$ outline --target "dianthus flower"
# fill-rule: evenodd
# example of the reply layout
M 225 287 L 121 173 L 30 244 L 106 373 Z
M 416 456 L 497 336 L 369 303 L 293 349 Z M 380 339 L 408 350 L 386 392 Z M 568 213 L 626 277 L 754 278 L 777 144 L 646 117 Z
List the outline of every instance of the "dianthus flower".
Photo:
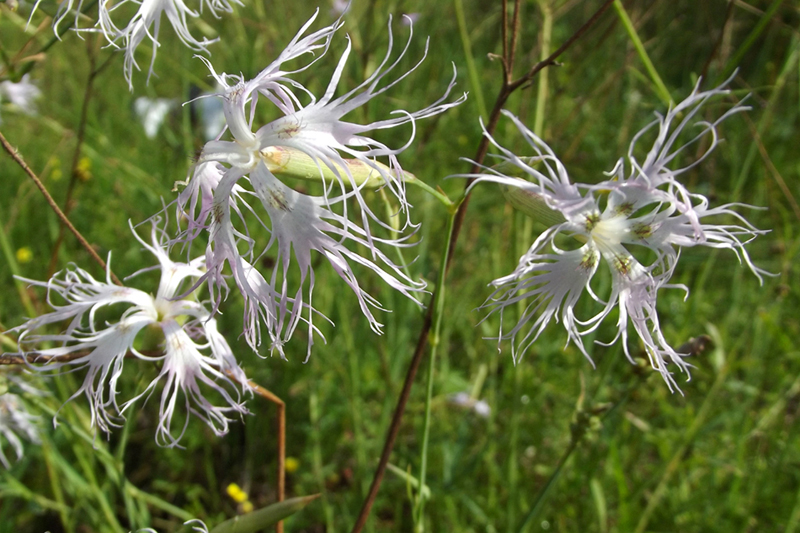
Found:
M 21 395 L 7 390 L 12 388 L 31 394 L 38 395 L 42 393 L 15 376 L 3 375 L 3 386 L 7 391 L 0 395 L 0 436 L 10 444 L 14 451 L 18 460 L 23 456 L 22 438 L 37 445 L 40 441 L 37 423 L 38 417 L 30 413 Z M 2 448 L 2 444 L 0 439 L 0 461 L 6 468 L 10 468 L 10 464 Z
M 729 93 L 722 87 L 699 93 L 699 84 L 685 100 L 649 124 L 634 137 L 627 154 L 628 170 L 622 158 L 608 175 L 614 177 L 593 185 L 572 183 L 566 169 L 547 144 L 510 113 L 506 113 L 537 155 L 530 158 L 518 157 L 489 138 L 500 151 L 501 168 L 515 167 L 529 178 L 510 177 L 490 168 L 477 179 L 502 184 L 511 202 L 531 213 L 544 213 L 554 224 L 540 234 L 512 273 L 491 282 L 496 289 L 484 305 L 501 316 L 526 301 L 523 314 L 509 331 L 500 331 L 499 340 L 508 339 L 513 343 L 515 360 L 519 360 L 553 319 L 562 322 L 571 341 L 588 357 L 582 338 L 595 330 L 614 309 L 618 309 L 617 334 L 612 343 L 621 338 L 626 356 L 632 361 L 628 345 L 629 323 L 643 343 L 652 367 L 661 373 L 671 389 L 675 384 L 668 362 L 688 374 L 689 364 L 670 345 L 663 335 L 656 307 L 658 290 L 678 287 L 688 292 L 686 286 L 669 284 L 682 247 L 702 246 L 729 249 L 747 264 L 760 281 L 766 272 L 752 264 L 743 245 L 765 231 L 758 230 L 733 209 L 743 204 L 728 204 L 712 208 L 705 196 L 689 192 L 677 177 L 701 162 L 718 145 L 717 126 L 723 119 L 749 108 L 737 104 L 713 123 L 694 120 L 701 106 L 715 96 Z M 685 167 L 673 169 L 669 167 L 686 148 L 708 135 L 711 145 L 699 159 Z M 612 279 L 610 294 L 603 301 L 589 285 L 602 261 L 608 266 Z M 604 307 L 596 314 L 583 321 L 575 316 L 575 306 L 584 293 Z M 655 143 L 641 163 L 633 154 L 641 136 L 657 126 Z M 680 134 L 691 123 L 700 131 L 685 144 L 676 144 Z M 711 224 L 707 219 L 727 216 L 734 224 Z M 629 247 L 651 250 L 652 254 L 631 254 Z M 565 249 L 564 242 L 577 242 L 573 249 Z
M 210 312 L 201 302 L 175 298 L 185 280 L 196 280 L 204 274 L 203 257 L 187 263 L 176 263 L 170 260 L 162 244 L 162 232 L 153 224 L 151 245 L 144 242 L 134 230 L 134 236 L 158 259 L 160 268 L 161 276 L 156 297 L 140 290 L 97 280 L 81 268 L 71 267 L 46 282 L 24 280 L 48 289 L 48 301 L 55 311 L 29 320 L 18 328 L 20 351 L 50 361 L 42 370 L 70 367 L 88 370 L 83 384 L 68 401 L 83 393 L 89 401 L 92 423 L 105 432 L 118 425 L 126 409 L 143 395 L 151 393 L 159 382 L 164 381 L 156 439 L 161 445 L 176 446 L 188 424 L 190 413 L 199 417 L 219 436 L 228 431 L 228 413 L 246 414 L 247 410 L 241 402 L 241 394 L 231 377 L 240 383 L 243 392 L 249 391 L 248 381 Z M 125 357 L 129 354 L 144 361 L 161 363 L 161 371 L 142 393 L 120 405 L 117 400 L 117 384 L 122 374 Z M 135 340 L 148 329 L 163 334 L 164 355 L 144 355 L 135 346 Z M 186 413 L 185 422 L 177 437 L 173 436 L 172 419 L 181 396 Z M 112 307 L 119 304 L 127 306 L 116 323 L 100 322 L 96 315 L 113 313 Z M 38 329 L 69 320 L 66 330 L 60 334 L 35 334 Z M 225 402 L 223 406 L 214 406 L 204 395 L 201 385 L 209 389 Z M 41 346 L 54 343 L 61 346 L 47 348 Z M 67 304 L 56 303 L 56 295 Z
M 119 48 L 118 42 L 122 40 L 122 46 L 125 51 L 124 74 L 132 91 L 132 77 L 134 68 L 140 70 L 134 56 L 136 48 L 147 38 L 151 41 L 153 48 L 148 75 L 148 81 L 153 72 L 157 49 L 160 45 L 158 41 L 162 14 L 166 16 L 181 41 L 193 51 L 208 53 L 207 46 L 214 43 L 220 39 L 196 39 L 188 29 L 188 17 L 195 18 L 199 17 L 205 7 L 218 19 L 220 12 L 232 13 L 234 3 L 242 4 L 237 0 L 199 0 L 199 13 L 191 9 L 184 0 L 123 0 L 109 9 L 109 2 L 102 1 L 98 3 L 98 20 L 94 28 L 79 28 L 83 0 L 67 0 L 62 0 L 53 23 L 54 30 L 58 36 L 58 27 L 74 8 L 75 14 L 75 28 L 79 31 L 101 31 L 112 46 Z M 139 4 L 138 10 L 125 26 L 120 29 L 113 21 L 111 13 L 127 3 Z M 37 0 L 34 10 L 41 0 Z
M 34 101 L 41 96 L 41 92 L 37 86 L 31 83 L 29 74 L 25 74 L 18 83 L 7 80 L 0 82 L 0 103 L 7 101 L 25 114 L 32 115 L 36 114 L 36 107 Z
M 390 25 L 388 52 L 371 76 L 355 88 L 334 99 L 351 48 L 349 42 L 323 95 L 319 99 L 290 76 L 307 69 L 326 54 L 333 34 L 343 25 L 340 21 L 304 37 L 316 14 L 303 27 L 276 60 L 251 80 L 228 74 L 217 74 L 207 61 L 212 74 L 223 89 L 221 95 L 225 117 L 232 140 L 214 140 L 206 143 L 188 186 L 178 198 L 179 211 L 190 219 L 188 231 L 178 240 L 189 241 L 206 229 L 209 234 L 206 257 L 208 281 L 216 294 L 224 287 L 223 266 L 228 262 L 238 289 L 246 297 L 245 336 L 255 350 L 260 342 L 260 323 L 266 323 L 272 348 L 282 354 L 282 346 L 300 322 L 308 323 L 309 354 L 314 335 L 312 298 L 314 280 L 310 251 L 320 252 L 356 295 L 360 308 L 374 331 L 380 332 L 381 326 L 370 310 L 380 304 L 361 287 L 352 268 L 354 263 L 373 271 L 390 286 L 410 298 L 425 285 L 411 279 L 377 245 L 408 246 L 407 237 L 395 238 L 376 238 L 369 227 L 373 223 L 390 232 L 394 228 L 379 219 L 364 202 L 362 188 L 386 187 L 400 203 L 398 216 L 407 215 L 409 207 L 405 197 L 405 175 L 395 157 L 413 141 L 414 129 L 407 144 L 394 149 L 366 135 L 370 132 L 414 123 L 418 119 L 434 116 L 463 101 L 445 102 L 454 84 L 453 78 L 441 99 L 418 111 L 395 110 L 394 117 L 363 125 L 345 121 L 341 118 L 396 85 L 420 64 L 388 81 L 386 77 L 395 71 L 410 45 L 412 35 L 398 58 L 390 60 L 393 41 Z M 324 195 L 314 196 L 294 190 L 275 175 L 303 157 L 308 164 L 308 179 L 323 183 Z M 242 200 L 243 193 L 255 199 L 266 211 L 271 224 L 260 223 L 272 234 L 264 249 L 258 249 L 247 228 L 244 215 L 254 210 Z M 257 102 L 267 100 L 281 116 L 252 132 Z M 255 260 L 277 243 L 276 266 L 268 277 L 257 271 Z M 291 290 L 288 280 L 292 253 L 300 272 L 300 287 Z M 284 63 L 312 54 L 315 58 L 293 71 L 285 70 Z M 348 200 L 358 204 L 359 224 L 348 219 Z M 367 258 L 344 246 L 348 243 L 370 250 Z M 376 157 L 386 157 L 388 165 L 377 162 Z M 237 230 L 232 217 L 245 226 Z

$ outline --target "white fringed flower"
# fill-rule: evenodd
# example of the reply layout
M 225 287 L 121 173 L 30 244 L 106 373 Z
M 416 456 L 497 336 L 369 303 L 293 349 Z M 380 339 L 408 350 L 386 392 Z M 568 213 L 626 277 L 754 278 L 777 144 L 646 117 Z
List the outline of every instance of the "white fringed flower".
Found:
M 194 52 L 208 53 L 208 45 L 215 43 L 220 39 L 195 38 L 188 28 L 189 18 L 198 18 L 205 7 L 216 18 L 220 18 L 220 12 L 232 13 L 234 4 L 241 4 L 240 0 L 199 0 L 198 4 L 199 12 L 190 8 L 184 0 L 124 0 L 112 6 L 109 2 L 101 1 L 98 8 L 98 19 L 94 28 L 80 28 L 79 23 L 84 0 L 62 0 L 53 23 L 54 30 L 58 36 L 58 25 L 74 10 L 75 21 L 74 26 L 77 31 L 101 31 L 111 45 L 118 48 L 123 48 L 125 52 L 124 73 L 131 91 L 133 87 L 132 77 L 134 69 L 141 70 L 135 58 L 135 51 L 146 38 L 151 41 L 153 49 L 147 77 L 148 81 L 153 72 L 157 50 L 160 45 L 158 39 L 163 14 L 167 19 L 182 42 Z M 137 11 L 129 21 L 121 28 L 113 21 L 112 13 L 127 3 L 139 4 Z M 34 10 L 41 0 L 37 0 Z
M 314 335 L 312 297 L 315 276 L 311 264 L 311 250 L 321 253 L 358 298 L 359 305 L 374 331 L 380 332 L 381 325 L 371 312 L 380 304 L 361 287 L 351 266 L 355 263 L 374 272 L 393 288 L 410 298 L 425 285 L 409 278 L 378 246 L 408 246 L 407 237 L 383 240 L 372 235 L 370 223 L 392 232 L 392 226 L 380 220 L 364 202 L 362 188 L 387 187 L 399 201 L 401 214 L 408 215 L 404 177 L 396 156 L 413 141 L 415 120 L 435 115 L 463 101 L 445 103 L 453 86 L 453 79 L 441 99 L 418 111 L 393 110 L 394 117 L 364 125 L 344 121 L 342 117 L 393 87 L 417 66 L 389 81 L 385 79 L 397 69 L 412 39 L 395 60 L 391 61 L 392 37 L 390 26 L 389 49 L 383 61 L 362 84 L 334 99 L 351 48 L 349 42 L 322 97 L 318 99 L 290 76 L 308 68 L 326 54 L 333 34 L 341 27 L 341 21 L 303 37 L 316 15 L 309 20 L 276 60 L 249 82 L 238 76 L 216 73 L 207 61 L 213 76 L 224 89 L 221 98 L 231 140 L 216 140 L 206 143 L 188 187 L 177 201 L 182 214 L 191 219 L 189 231 L 178 240 L 191 241 L 203 227 L 209 231 L 206 261 L 212 292 L 219 293 L 224 283 L 222 274 L 225 263 L 229 264 L 238 288 L 246 299 L 245 336 L 255 350 L 260 342 L 260 322 L 266 323 L 272 348 L 282 354 L 282 347 L 300 322 L 308 322 L 309 354 Z M 324 194 L 316 197 L 296 191 L 277 178 L 282 154 L 289 152 L 309 158 L 311 179 L 324 183 Z M 269 224 L 261 222 L 272 235 L 268 243 L 258 250 L 247 228 L 244 215 L 254 210 L 242 200 L 242 193 L 254 198 L 268 214 Z M 412 125 L 411 139 L 400 148 L 391 148 L 366 135 L 372 131 L 392 128 L 406 124 Z M 266 99 L 284 116 L 253 131 L 256 104 Z M 265 276 L 255 268 L 256 259 L 275 243 L 277 247 L 276 266 L 271 275 Z M 288 278 L 293 254 L 300 273 L 300 287 L 290 288 Z M 314 59 L 292 71 L 283 70 L 285 62 L 312 54 Z M 358 203 L 359 223 L 348 219 L 348 201 Z M 350 250 L 346 244 L 368 248 L 369 258 Z M 377 157 L 386 157 L 388 166 L 376 162 Z
M 40 396 L 41 392 L 27 384 L 16 376 L 10 376 L 5 373 L 2 377 L 3 387 L 7 392 L 0 394 L 0 446 L 0 461 L 6 468 L 10 468 L 10 463 L 2 448 L 3 441 L 7 441 L 11 446 L 18 460 L 22 458 L 23 452 L 23 439 L 34 444 L 40 444 L 38 424 L 39 417 L 31 414 L 25 402 L 19 392 Z M 16 389 L 14 393 L 10 391 Z
M 29 115 L 36 115 L 36 109 L 35 100 L 41 96 L 41 91 L 36 85 L 31 82 L 29 74 L 25 74 L 18 83 L 7 80 L 0 82 L 0 103 L 6 101 L 22 112 Z
M 756 229 L 734 210 L 739 203 L 710 208 L 707 197 L 689 192 L 676 178 L 702 161 L 718 142 L 716 127 L 724 119 L 747 108 L 737 104 L 714 123 L 693 120 L 701 106 L 711 97 L 728 93 L 724 86 L 700 93 L 698 87 L 681 103 L 637 133 L 628 152 L 628 171 L 622 158 L 609 175 L 614 177 L 594 185 L 571 183 L 566 168 L 549 147 L 514 116 L 506 112 L 537 155 L 533 158 L 520 158 L 490 139 L 502 154 L 498 157 L 507 169 L 510 165 L 527 174 L 528 180 L 510 177 L 495 170 L 476 176 L 478 182 L 489 181 L 502 184 L 512 203 L 529 211 L 544 211 L 554 225 L 542 232 L 511 274 L 493 281 L 494 292 L 483 306 L 502 316 L 524 301 L 524 314 L 510 330 L 501 330 L 498 340 L 509 339 L 514 345 L 515 360 L 519 360 L 553 319 L 563 322 L 569 338 L 588 357 L 582 338 L 597 328 L 614 308 L 618 308 L 617 335 L 611 342 L 621 338 L 627 358 L 631 359 L 628 344 L 629 323 L 642 341 L 654 369 L 661 373 L 671 389 L 675 384 L 668 362 L 687 372 L 690 365 L 675 351 L 663 336 L 656 307 L 658 290 L 665 288 L 688 288 L 669 284 L 682 247 L 702 246 L 731 249 L 760 279 L 766 272 L 752 264 L 743 245 L 764 232 Z M 698 160 L 688 166 L 675 169 L 669 167 L 683 150 L 710 135 L 710 146 Z M 612 277 L 610 294 L 602 298 L 594 293 L 589 284 L 602 261 L 608 266 Z M 583 321 L 574 315 L 575 305 L 585 292 L 603 307 L 598 313 Z M 636 142 L 652 127 L 658 128 L 654 145 L 641 163 L 634 155 Z M 678 136 L 691 124 L 700 129 L 696 136 L 676 147 Z M 710 217 L 729 218 L 734 224 L 710 224 Z M 630 249 L 649 250 L 650 254 L 631 254 Z M 569 250 L 563 246 L 569 241 L 577 244 Z
M 112 284 L 110 278 L 102 283 L 80 268 L 73 267 L 58 274 L 47 282 L 24 280 L 48 289 L 48 301 L 55 311 L 32 319 L 18 328 L 20 350 L 52 361 L 40 370 L 68 367 L 88 370 L 83 383 L 70 400 L 83 393 L 90 402 L 92 424 L 106 432 L 118 424 L 125 410 L 143 395 L 151 393 L 159 382 L 163 382 L 156 439 L 161 445 L 177 446 L 187 426 L 190 413 L 200 417 L 218 436 L 228 432 L 228 413 L 246 414 L 247 410 L 241 402 L 241 393 L 249 391 L 248 381 L 227 343 L 220 333 L 210 311 L 197 301 L 175 298 L 186 280 L 197 280 L 204 274 L 203 259 L 199 258 L 188 263 L 176 263 L 170 260 L 162 245 L 162 233 L 153 223 L 150 245 L 133 234 L 158 259 L 160 268 L 161 276 L 156 297 L 137 289 Z M 129 354 L 144 361 L 161 363 L 161 371 L 143 392 L 120 405 L 117 399 L 117 384 L 122 374 L 125 357 Z M 164 355 L 145 355 L 135 348 L 134 342 L 147 329 L 161 330 L 164 340 Z M 180 401 L 185 411 L 185 421 L 177 436 L 173 435 L 172 419 Z M 68 326 L 62 334 L 36 334 L 36 330 L 69 320 Z M 215 406 L 204 396 L 201 386 L 223 400 L 223 406 Z M 118 312 L 118 305 L 127 306 L 116 323 L 106 322 L 107 315 Z M 41 347 L 54 342 L 60 346 L 49 348 Z M 240 384 L 242 391 L 237 390 L 233 378 Z M 56 300 L 67 302 L 61 306 Z

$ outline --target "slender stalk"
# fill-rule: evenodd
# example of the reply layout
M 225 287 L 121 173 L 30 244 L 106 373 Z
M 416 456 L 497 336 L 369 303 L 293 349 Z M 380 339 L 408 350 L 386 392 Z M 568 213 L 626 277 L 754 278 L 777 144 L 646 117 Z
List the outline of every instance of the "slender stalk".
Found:
M 556 64 L 556 60 L 597 22 L 615 0 L 606 0 L 587 22 L 582 25 L 573 35 L 554 52 L 544 60 L 533 66 L 530 71 L 514 81 L 504 81 L 485 129 L 488 134 L 492 134 L 495 130 L 503 108 L 508 99 L 516 90 L 525 85 L 539 72 L 545 68 Z M 451 238 L 450 255 L 452 260 L 455 245 L 460 234 L 470 197 L 468 194 L 464 201 L 460 204 L 456 219 L 455 230 Z M 485 135 L 481 141 L 470 173 L 480 173 L 482 163 L 487 153 L 490 142 Z M 510 62 L 510 58 L 506 58 L 509 77 L 513 66 Z M 470 186 L 474 179 L 468 179 L 465 184 L 465 190 Z M 421 336 L 427 335 L 427 331 L 422 331 Z M 516 34 L 511 38 L 516 42 Z M 518 17 L 515 12 L 514 17 Z
M 47 472 L 53 494 L 55 499 L 59 505 L 59 515 L 63 529 L 68 533 L 74 533 L 75 529 L 69 519 L 69 506 L 66 505 L 61 485 L 62 479 L 54 464 L 53 451 L 53 444 L 47 436 L 43 439 L 41 444 Z
M 435 366 L 437 351 L 441 341 L 441 330 L 446 290 L 446 278 L 449 246 L 446 244 L 441 260 L 439 276 L 435 290 L 433 334 L 431 338 L 431 352 L 429 360 L 423 429 L 423 435 L 419 481 L 420 490 L 416 512 L 415 526 L 417 533 L 422 533 L 424 529 L 424 514 L 425 494 L 428 452 L 430 432 L 431 405 L 433 393 Z M 449 237 L 452 233 L 455 219 L 455 212 L 449 215 L 447 233 Z
M 415 186 L 425 191 L 439 200 L 444 206 L 449 208 L 453 206 L 454 202 L 445 194 L 440 190 L 432 187 L 423 181 L 414 176 L 410 177 L 406 176 L 405 181 L 407 184 Z
M 650 59 L 644 46 L 632 22 L 620 0 L 614 0 L 614 7 L 628 34 L 655 87 L 655 91 L 665 104 L 671 107 L 674 103 L 668 90 Z
M 15 284 L 22 303 L 26 313 L 33 317 L 37 314 L 30 296 L 24 282 L 19 279 L 21 272 L 18 265 L 15 254 L 7 235 L 2 227 L 0 227 L 0 247 L 13 276 L 15 277 Z
M 84 237 L 73 225 L 59 207 L 41 181 L 25 162 L 22 157 L 16 149 L 12 147 L 5 137 L 0 132 L 0 143 L 13 159 L 33 181 L 42 193 L 50 206 L 64 225 L 69 229 L 88 253 L 103 269 L 107 271 L 112 280 L 118 285 L 122 285 L 121 281 L 117 278 L 115 274 L 109 270 L 106 264 Z
M 739 46 L 734 54 L 727 63 L 726 67 L 719 79 L 725 79 L 732 74 L 733 71 L 740 66 L 745 55 L 756 42 L 766 29 L 780 7 L 784 0 L 773 0 L 768 9 L 764 12 L 759 21 L 747 37 L 743 43 Z
M 543 134 L 545 113 L 548 95 L 549 81 L 548 70 L 543 70 L 538 79 L 536 106 L 534 118 L 534 126 L 533 130 L 540 138 Z M 539 5 L 542 15 L 541 48 L 541 60 L 545 60 L 550 53 L 550 49 L 552 42 L 553 12 L 550 0 L 539 0 Z
M 43 54 L 47 51 L 54 45 L 62 40 L 60 35 L 56 32 L 56 35 L 49 40 L 35 55 L 39 55 Z M 97 4 L 99 0 L 92 0 L 81 7 L 81 14 L 85 14 Z M 29 62 L 19 71 L 19 77 L 29 72 L 33 69 L 35 62 Z M 63 29 L 62 33 L 70 30 L 76 24 L 79 14 L 78 14 L 69 21 Z
M 571 438 L 570 443 L 561 456 L 555 470 L 551 475 L 547 482 L 537 496 L 531 509 L 519 529 L 519 533 L 525 533 L 532 522 L 537 517 L 551 490 L 555 483 L 559 479 L 562 469 L 583 437 L 582 433 L 580 436 Z
M 471 88 L 474 95 L 477 108 L 480 117 L 487 117 L 488 115 L 482 88 L 471 47 L 471 43 L 468 31 L 466 27 L 466 22 L 464 13 L 463 0 L 454 0 L 454 5 L 462 46 L 464 53 Z
M 143 491 L 129 482 L 125 480 L 124 490 L 132 496 L 139 499 L 144 502 L 151 505 L 156 508 L 169 513 L 183 520 L 192 520 L 194 515 L 151 494 Z
M 68 185 L 63 209 L 65 216 L 69 216 L 74 204 L 73 197 L 76 185 L 79 180 L 80 173 L 79 168 L 80 158 L 84 141 L 88 115 L 88 108 L 91 98 L 95 79 L 115 56 L 111 55 L 98 67 L 96 67 L 96 58 L 91 44 L 87 40 L 87 54 L 89 61 L 89 74 L 87 78 L 77 131 L 77 139 L 72 161 L 70 180 Z M 52 276 L 57 269 L 58 255 L 65 233 L 65 226 L 61 225 L 59 229 L 59 233 L 52 250 L 50 263 L 48 269 L 48 277 Z
M 706 420 L 711 410 L 716 404 L 717 396 L 725 383 L 729 372 L 730 362 L 723 365 L 690 427 L 686 431 L 684 442 L 675 450 L 647 504 L 635 529 L 635 533 L 643 533 L 646 529 L 652 515 L 666 493 L 669 482 L 682 463 L 687 450 L 693 443 L 698 432 Z M 718 346 L 719 350 L 723 348 Z
M 285 498 L 285 457 L 286 451 L 285 440 L 286 430 L 285 407 L 285 402 L 271 392 L 252 381 L 248 381 L 248 385 L 252 388 L 255 393 L 265 399 L 276 404 L 277 408 L 278 457 L 277 472 L 278 478 L 277 482 L 278 502 L 283 502 Z M 276 522 L 276 533 L 283 533 L 283 521 Z M 229 373 L 228 376 L 235 380 Z

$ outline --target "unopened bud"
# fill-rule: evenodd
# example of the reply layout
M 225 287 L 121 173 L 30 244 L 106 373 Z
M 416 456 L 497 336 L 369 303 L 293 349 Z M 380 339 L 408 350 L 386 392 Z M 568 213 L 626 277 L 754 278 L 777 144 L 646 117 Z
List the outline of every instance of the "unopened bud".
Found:
M 269 170 L 276 176 L 293 178 L 308 181 L 323 182 L 327 185 L 334 182 L 341 183 L 355 187 L 378 188 L 386 183 L 383 175 L 390 175 L 395 172 L 384 164 L 374 161 L 369 164 L 357 159 L 344 159 L 344 167 L 334 163 L 332 168 L 320 160 L 316 160 L 304 152 L 286 147 L 275 146 L 267 148 L 261 152 Z M 403 171 L 403 181 L 411 181 L 416 179 L 413 174 Z
M 565 222 L 565 219 L 561 213 L 550 208 L 540 194 L 513 186 L 501 185 L 501 189 L 506 200 L 516 209 L 547 226 L 554 226 Z
M 514 186 L 501 185 L 501 190 L 507 202 L 516 209 L 547 226 L 554 226 L 562 223 L 566 220 L 561 213 L 550 208 L 540 194 Z M 492 167 L 492 169 L 504 175 L 528 180 L 529 175 L 521 167 L 509 162 L 505 162 Z M 534 167 L 541 161 L 537 157 L 523 157 L 519 159 L 529 166 Z

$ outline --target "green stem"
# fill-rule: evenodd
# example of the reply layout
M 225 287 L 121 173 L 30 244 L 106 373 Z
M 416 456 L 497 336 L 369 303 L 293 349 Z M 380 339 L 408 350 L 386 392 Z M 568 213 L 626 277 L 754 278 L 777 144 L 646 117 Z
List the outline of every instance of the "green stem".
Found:
M 488 114 L 478 73 L 473 56 L 469 35 L 467 30 L 463 4 L 463 0 L 454 0 L 454 4 L 459 31 L 468 71 L 470 82 L 470 86 L 474 95 L 480 117 L 483 117 L 485 121 L 489 115 Z
M 431 352 L 429 361 L 425 407 L 419 481 L 419 487 L 425 487 L 427 468 L 430 431 L 431 407 L 433 392 L 436 355 L 441 339 L 440 339 L 442 320 L 444 314 L 445 286 L 449 249 L 449 238 L 445 243 L 438 276 L 437 285 L 434 291 L 436 299 L 433 304 L 434 308 L 433 327 L 432 334 L 430 338 Z M 420 533 L 424 530 L 424 507 L 426 496 L 425 491 L 419 490 L 415 521 L 415 530 Z M 449 214 L 447 233 L 448 237 L 453 233 L 455 221 L 455 210 Z
M 456 204 L 444 193 L 440 190 L 432 187 L 423 181 L 413 176 L 407 175 L 405 181 L 407 184 L 415 186 L 427 192 L 436 198 L 446 207 L 450 210 Z
M 620 19 L 649 75 L 651 80 L 655 86 L 655 91 L 665 104 L 672 106 L 674 103 L 668 90 L 654 66 L 648 55 L 646 50 L 632 22 L 620 0 L 614 0 L 614 6 Z
M 74 533 L 75 530 L 69 518 L 69 511 L 70 507 L 66 504 L 61 485 L 62 478 L 56 470 L 52 449 L 53 444 L 50 440 L 48 436 L 42 439 L 42 450 L 45 461 L 46 469 L 55 500 L 60 505 L 58 510 L 61 521 L 61 525 L 66 533 Z
M 126 481 L 125 486 L 125 491 L 129 493 L 132 497 L 136 498 L 149 504 L 156 508 L 171 514 L 182 520 L 187 521 L 196 518 L 192 514 L 176 506 L 171 504 L 156 496 L 143 491 Z
M 361 497 L 365 497 L 368 489 L 367 479 L 363 474 L 367 469 L 367 460 L 366 456 L 367 446 L 363 432 L 363 423 L 362 419 L 363 407 L 361 400 L 359 354 L 349 320 L 349 316 L 344 298 L 336 298 L 341 316 L 341 330 L 343 335 L 348 356 L 351 385 L 351 409 L 357 469 L 356 476 L 360 481 Z
M 582 438 L 582 434 L 578 435 L 573 435 L 569 445 L 562 455 L 554 472 L 553 472 L 545 485 L 539 493 L 531 509 L 519 530 L 520 533 L 525 533 L 532 522 L 539 514 L 552 488 L 560 476 L 561 471 Z
M 698 432 L 706 420 L 712 407 L 716 405 L 716 399 L 726 380 L 730 363 L 723 366 L 691 425 L 686 432 L 683 444 L 675 451 L 650 498 L 644 511 L 641 516 L 634 533 L 644 533 L 653 512 L 657 508 L 666 492 L 669 483 L 681 464 L 688 448 L 692 445 Z M 720 344 L 717 349 L 722 349 Z
M 40 49 L 36 55 L 41 55 L 48 51 L 53 45 L 62 40 L 60 35 L 56 34 Z M 27 73 L 29 73 L 38 62 L 32 61 L 27 63 L 19 72 L 20 77 Z M 91 0 L 82 9 L 81 14 L 85 14 L 97 4 L 99 0 Z M 76 17 L 72 18 L 63 29 L 62 33 L 70 30 L 76 22 L 79 15 L 76 15 Z
M 4 229 L 0 226 L 0 247 L 13 276 L 18 293 L 26 313 L 31 317 L 38 316 L 25 286 L 25 282 L 18 279 L 21 275 L 14 251 Z
M 542 137 L 544 124 L 544 119 L 548 94 L 548 87 L 549 69 L 545 69 L 540 72 L 538 79 L 537 98 L 533 130 L 536 135 Z M 540 61 L 544 61 L 550 54 L 552 40 L 553 14 L 550 0 L 540 0 L 539 4 L 542 14 L 542 24 Z
M 755 43 L 767 27 L 784 0 L 775 0 L 763 14 L 756 25 L 741 45 L 737 49 L 735 53 L 728 62 L 723 74 L 720 76 L 720 80 L 726 79 L 731 75 L 734 70 L 740 66 L 745 55 Z

